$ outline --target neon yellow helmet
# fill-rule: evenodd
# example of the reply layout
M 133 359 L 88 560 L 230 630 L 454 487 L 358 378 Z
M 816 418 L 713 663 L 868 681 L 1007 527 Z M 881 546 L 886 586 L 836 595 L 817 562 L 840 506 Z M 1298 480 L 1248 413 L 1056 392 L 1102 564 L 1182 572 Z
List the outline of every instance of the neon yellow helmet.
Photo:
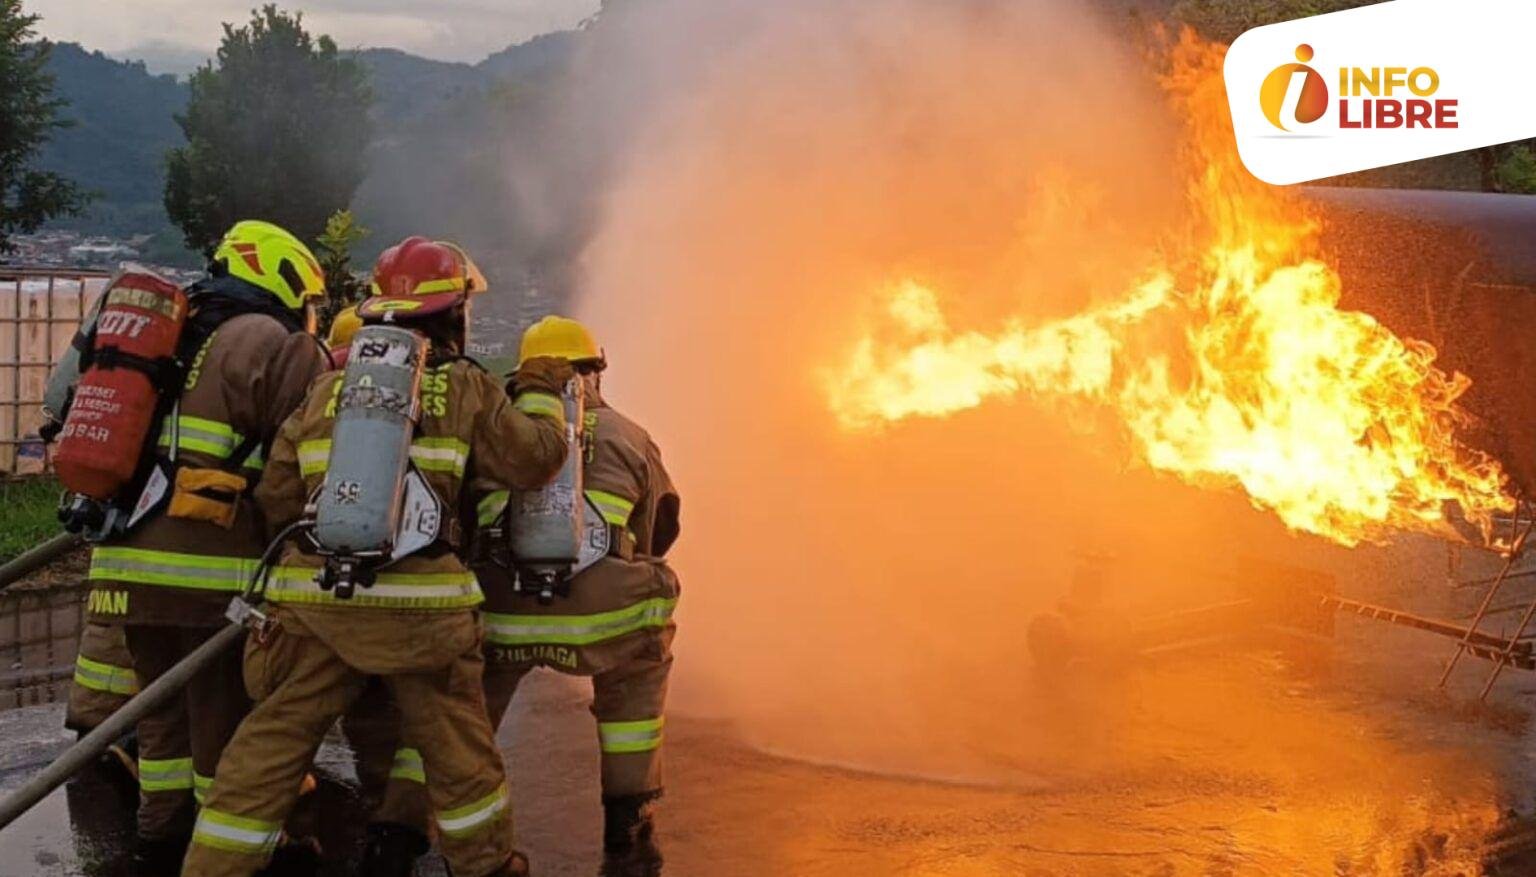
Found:
M 565 359 L 573 363 L 593 363 L 600 369 L 606 366 L 605 354 L 598 346 L 588 329 L 578 321 L 565 317 L 550 315 L 541 319 L 526 330 L 521 341 L 519 366 L 534 357 L 552 357 Z
M 286 307 L 296 311 L 303 310 L 308 300 L 324 295 L 325 278 L 322 270 L 312 251 L 292 234 L 271 223 L 255 220 L 246 220 L 237 223 L 227 232 L 215 250 L 212 259 L 232 276 L 242 279 L 271 293 Z

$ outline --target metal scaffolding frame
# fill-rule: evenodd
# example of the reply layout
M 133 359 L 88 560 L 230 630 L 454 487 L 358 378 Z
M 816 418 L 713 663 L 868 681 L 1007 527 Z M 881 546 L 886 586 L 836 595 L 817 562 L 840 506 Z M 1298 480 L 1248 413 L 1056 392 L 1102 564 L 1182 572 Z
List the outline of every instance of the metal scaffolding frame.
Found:
M 42 400 L 40 392 L 28 390 L 40 386 L 68 343 L 56 343 L 57 327 L 68 327 L 70 336 L 84 320 L 97 296 L 104 290 L 109 275 L 106 271 L 0 267 L 0 337 L 9 341 L 9 355 L 0 360 L 0 438 L 0 477 L 47 472 L 52 467 L 44 446 L 27 426 L 35 422 Z M 39 467 L 24 472 L 25 450 L 36 448 Z M 64 297 L 74 298 L 72 303 L 61 303 Z

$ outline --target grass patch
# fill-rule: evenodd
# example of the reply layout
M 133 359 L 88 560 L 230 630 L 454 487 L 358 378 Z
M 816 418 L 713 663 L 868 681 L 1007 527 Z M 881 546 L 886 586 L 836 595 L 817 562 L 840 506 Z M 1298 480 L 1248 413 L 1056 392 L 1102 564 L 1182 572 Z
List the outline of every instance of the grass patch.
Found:
M 57 481 L 50 477 L 32 477 L 21 479 L 0 481 L 0 561 L 7 560 L 62 531 L 56 513 L 61 489 Z

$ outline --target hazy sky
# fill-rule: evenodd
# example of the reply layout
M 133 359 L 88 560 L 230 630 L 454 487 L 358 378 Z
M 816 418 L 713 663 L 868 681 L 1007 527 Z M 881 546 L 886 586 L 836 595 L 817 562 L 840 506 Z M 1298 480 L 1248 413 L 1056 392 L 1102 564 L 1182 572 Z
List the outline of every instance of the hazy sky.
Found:
M 300 10 L 313 31 L 331 34 L 343 48 L 388 46 L 443 60 L 477 61 L 491 53 L 544 32 L 571 27 L 597 10 L 600 0 L 282 0 L 281 7 Z M 146 57 L 177 68 L 192 58 L 211 53 L 220 38 L 220 22 L 244 20 L 264 0 L 22 0 L 25 10 L 41 15 L 39 33 L 52 40 L 77 42 L 119 57 Z

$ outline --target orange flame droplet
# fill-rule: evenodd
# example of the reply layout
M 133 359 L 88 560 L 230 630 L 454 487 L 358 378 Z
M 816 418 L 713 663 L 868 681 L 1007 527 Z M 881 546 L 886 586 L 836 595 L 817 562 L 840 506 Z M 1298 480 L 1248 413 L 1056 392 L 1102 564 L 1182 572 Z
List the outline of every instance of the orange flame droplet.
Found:
M 941 294 L 912 280 L 899 280 L 886 292 L 881 323 L 854 344 L 846 360 L 823 374 L 828 401 L 845 429 L 859 432 L 911 417 L 942 417 L 1003 396 L 1086 401 L 1118 415 L 1139 461 L 1198 485 L 1239 485 L 1258 507 L 1275 511 L 1287 526 L 1348 545 L 1383 540 L 1393 529 L 1456 535 L 1448 522 L 1453 507 L 1487 535 L 1494 512 L 1513 508 L 1500 465 L 1457 438 L 1468 419 L 1457 403 L 1470 381 L 1435 367 L 1436 352 L 1428 343 L 1401 339 L 1368 314 L 1339 309 L 1341 281 L 1317 255 L 1316 226 L 1296 198 L 1254 180 L 1235 155 L 1220 75 L 1222 49 L 1186 35 L 1170 49 L 1170 67 L 1162 83 L 1187 124 L 1185 157 L 1191 170 L 1187 192 L 1195 217 L 1194 248 L 1168 248 L 1188 255 L 1188 266 L 1150 265 L 1144 280 L 1112 304 L 1039 326 L 1012 319 L 996 332 L 955 331 L 945 316 Z

